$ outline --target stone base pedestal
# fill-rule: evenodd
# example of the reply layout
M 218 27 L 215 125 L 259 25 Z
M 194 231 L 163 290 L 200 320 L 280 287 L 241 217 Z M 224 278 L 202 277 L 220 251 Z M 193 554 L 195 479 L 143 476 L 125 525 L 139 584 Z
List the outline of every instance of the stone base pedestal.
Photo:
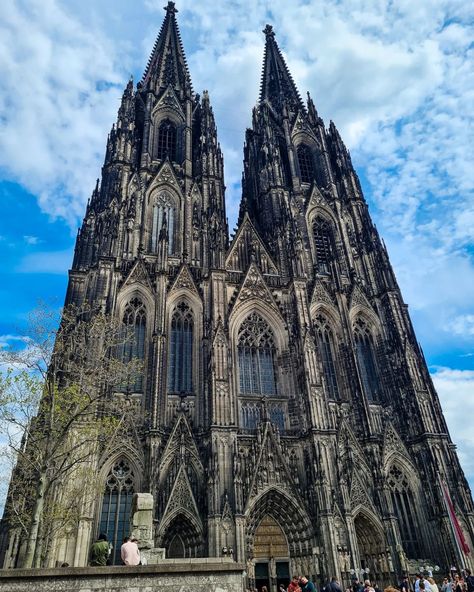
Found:
M 165 561 L 165 548 L 148 548 L 140 550 L 140 556 L 146 560 L 146 565 L 156 565 L 161 562 Z

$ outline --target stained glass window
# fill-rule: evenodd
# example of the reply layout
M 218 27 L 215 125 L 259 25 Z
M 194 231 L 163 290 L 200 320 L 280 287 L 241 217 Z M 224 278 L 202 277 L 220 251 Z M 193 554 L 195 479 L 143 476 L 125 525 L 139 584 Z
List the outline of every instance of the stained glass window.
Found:
M 120 551 L 124 536 L 130 536 L 130 515 L 133 493 L 134 495 L 134 474 L 127 461 L 122 459 L 113 466 L 107 478 L 103 499 L 101 515 L 99 526 L 99 533 L 105 533 L 112 546 L 112 552 L 111 556 L 113 564 L 121 564 Z
M 374 353 L 374 347 L 372 335 L 367 325 L 362 319 L 358 319 L 354 327 L 356 354 L 360 374 L 365 393 L 370 403 L 378 400 L 379 396 L 379 384 Z
M 119 357 L 125 364 L 134 360 L 144 360 L 145 356 L 146 316 L 146 311 L 144 305 L 138 298 L 134 298 L 126 306 L 123 318 L 124 332 L 124 336 L 123 343 L 119 346 L 120 353 Z M 143 371 L 140 371 L 134 376 L 128 379 L 126 383 L 121 385 L 120 391 L 139 392 L 143 391 Z
M 275 354 L 275 348 L 273 332 L 264 319 L 254 312 L 241 325 L 238 338 L 238 346 L 240 389 L 240 394 L 273 395 L 277 394 L 274 362 Z
M 318 347 L 322 362 L 323 370 L 329 398 L 335 400 L 339 400 L 339 389 L 337 380 L 336 365 L 335 361 L 336 359 L 334 345 L 334 337 L 330 326 L 327 321 L 321 314 L 315 320 L 315 327 Z
M 330 272 L 330 262 L 332 258 L 332 246 L 333 238 L 332 227 L 330 222 L 319 216 L 315 218 L 313 225 L 313 233 L 315 248 L 317 270 L 320 272 Z
M 390 491 L 394 513 L 398 519 L 400 534 L 404 550 L 408 558 L 417 558 L 422 556 L 418 534 L 419 530 L 416 514 L 414 510 L 414 503 L 413 494 L 408 480 L 405 474 L 397 467 L 393 466 L 389 472 L 387 480 Z
M 300 144 L 297 148 L 297 155 L 300 173 L 301 182 L 306 183 L 312 183 L 314 178 L 314 172 L 313 159 L 310 148 L 304 144 Z
M 165 120 L 159 125 L 157 144 L 157 157 L 159 160 L 163 160 L 168 156 L 171 161 L 176 161 L 176 137 L 177 139 L 176 127 L 170 120 Z
M 193 387 L 192 375 L 193 359 L 193 337 L 194 319 L 192 311 L 184 301 L 177 305 L 172 314 L 171 325 L 169 349 L 168 380 L 168 392 L 173 393 L 192 393 Z

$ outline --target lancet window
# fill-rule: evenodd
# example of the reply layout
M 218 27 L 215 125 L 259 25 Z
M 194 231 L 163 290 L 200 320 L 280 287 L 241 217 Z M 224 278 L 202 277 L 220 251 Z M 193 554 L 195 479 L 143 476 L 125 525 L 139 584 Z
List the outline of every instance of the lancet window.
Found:
M 315 328 L 318 347 L 321 358 L 324 376 L 328 391 L 329 399 L 338 400 L 340 396 L 337 378 L 335 349 L 333 332 L 325 317 L 319 314 L 315 320 Z
M 158 247 L 158 243 L 164 232 L 167 236 L 168 242 L 168 253 L 171 254 L 175 251 L 175 212 L 174 203 L 169 193 L 165 191 L 163 191 L 156 200 L 153 209 L 153 219 L 151 243 L 151 248 L 152 252 L 156 252 Z
M 186 302 L 180 302 L 175 308 L 172 314 L 170 335 L 168 373 L 168 392 L 173 393 L 192 393 L 193 387 L 193 344 L 194 316 L 192 311 Z
M 123 317 L 123 340 L 119 347 L 119 357 L 125 365 L 134 360 L 143 361 L 145 357 L 146 316 L 146 310 L 144 305 L 140 299 L 135 297 L 126 306 Z M 124 391 L 139 392 L 143 391 L 143 371 L 139 370 L 135 375 L 127 377 L 121 386 L 120 390 Z
M 275 366 L 275 355 L 276 351 L 273 332 L 266 322 L 261 316 L 254 312 L 247 317 L 240 327 L 238 338 L 238 348 L 240 388 L 240 393 L 247 395 L 273 395 L 277 394 Z
M 362 383 L 369 402 L 376 402 L 379 398 L 379 391 L 380 391 L 375 358 L 373 338 L 369 328 L 365 322 L 359 318 L 355 324 L 354 331 L 357 360 Z
M 114 564 L 120 564 L 120 549 L 124 537 L 130 535 L 130 523 L 129 519 L 131 510 L 132 500 L 135 489 L 135 476 L 129 464 L 126 460 L 122 459 L 115 463 L 108 475 L 106 481 L 98 532 L 107 534 L 108 541 L 112 544 L 112 556 Z
M 297 157 L 299 166 L 301 182 L 306 183 L 312 183 L 314 178 L 314 166 L 312 154 L 310 148 L 304 144 L 300 144 L 297 148 Z
M 397 466 L 393 466 L 389 471 L 387 481 L 389 488 L 394 512 L 398 520 L 401 539 L 404 550 L 408 558 L 417 558 L 422 556 L 418 534 L 419 530 L 415 508 L 413 493 L 408 480 L 406 476 Z
M 313 222 L 313 234 L 315 249 L 316 264 L 318 272 L 328 273 L 330 270 L 330 262 L 332 258 L 333 234 L 332 224 L 327 220 L 320 216 L 317 216 Z
M 167 157 L 172 161 L 176 161 L 176 154 L 177 134 L 176 127 L 170 120 L 165 120 L 161 122 L 158 130 L 157 147 L 157 157 L 159 160 L 163 160 Z

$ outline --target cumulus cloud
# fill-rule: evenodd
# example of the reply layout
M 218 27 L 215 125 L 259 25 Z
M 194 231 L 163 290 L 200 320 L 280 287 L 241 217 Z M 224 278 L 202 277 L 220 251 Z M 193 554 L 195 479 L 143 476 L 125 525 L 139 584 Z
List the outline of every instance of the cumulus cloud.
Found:
M 463 371 L 446 367 L 439 367 L 434 369 L 432 376 L 435 385 L 437 389 L 453 441 L 458 447 L 458 451 L 462 467 L 471 483 L 474 483 L 474 433 L 471 422 L 465 419 L 474 417 L 474 371 L 467 370 Z
M 104 139 L 114 117 L 124 80 L 124 76 L 117 64 L 113 46 L 100 33 L 82 25 L 54 0 L 29 0 L 22 2 L 7 0 L 2 3 L 2 21 L 0 25 L 0 74 L 2 81 L 0 131 L 2 138 L 0 146 L 0 166 L 6 176 L 20 183 L 37 196 L 41 208 L 50 215 L 63 217 L 73 224 L 82 215 L 86 198 L 91 192 L 104 150 Z

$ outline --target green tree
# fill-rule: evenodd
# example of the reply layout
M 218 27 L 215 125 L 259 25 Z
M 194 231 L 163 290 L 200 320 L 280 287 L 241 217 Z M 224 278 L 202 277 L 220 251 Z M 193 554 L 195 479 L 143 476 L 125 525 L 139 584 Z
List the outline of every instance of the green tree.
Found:
M 141 362 L 134 359 L 124 364 L 115 353 L 134 336 L 126 327 L 99 311 L 84 306 L 65 309 L 58 327 L 55 315 L 43 307 L 33 315 L 25 338 L 21 339 L 22 346 L 0 352 L 0 360 L 3 370 L 0 380 L 0 424 L 6 439 L 8 457 L 15 462 L 7 498 L 6 515 L 10 530 L 17 530 L 26 544 L 21 567 L 41 567 L 47 552 L 47 542 L 52 532 L 72 526 L 77 519 L 78 500 L 94 488 L 83 488 L 83 483 L 91 479 L 95 459 L 102 446 L 123 432 L 123 425 L 134 419 L 132 408 L 112 393 L 123 384 L 131 384 L 141 368 Z

